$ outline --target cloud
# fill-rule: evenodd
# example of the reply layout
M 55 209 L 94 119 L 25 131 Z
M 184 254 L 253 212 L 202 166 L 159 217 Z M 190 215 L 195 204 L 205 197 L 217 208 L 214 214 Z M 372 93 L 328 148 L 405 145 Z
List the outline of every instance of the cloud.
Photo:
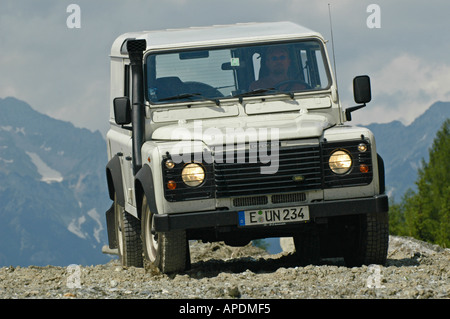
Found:
M 198 0 L 135 0 L 131 1 L 115 0 L 39 0 L 2 0 L 0 15 L 0 40 L 2 47 L 0 58 L 0 97 L 13 96 L 24 100 L 41 112 L 92 130 L 100 129 L 105 134 L 109 112 L 109 51 L 115 38 L 124 32 L 246 22 L 289 20 L 318 31 L 330 40 L 328 2 L 331 4 L 338 76 L 344 108 L 352 105 L 351 82 L 354 75 L 367 73 L 372 77 L 373 89 L 373 100 L 365 110 L 353 113 L 355 121 L 378 120 L 384 122 L 395 119 L 409 121 L 437 99 L 448 100 L 448 85 L 450 41 L 446 14 L 450 6 L 447 0 L 434 0 L 432 4 L 418 0 L 402 1 L 378 0 L 381 10 L 381 29 L 370 29 L 366 27 L 367 6 L 375 2 L 368 0 L 245 0 L 212 1 Z M 67 29 L 66 22 L 68 15 L 65 8 L 72 3 L 79 4 L 81 11 L 81 29 Z M 331 42 L 327 45 L 331 54 Z
M 13 86 L 10 85 L 0 86 L 0 97 L 16 97 L 18 96 L 18 92 L 16 88 Z
M 425 58 L 416 56 L 408 53 L 404 53 L 392 59 L 371 75 L 371 80 L 373 95 L 373 100 L 365 111 L 365 117 L 358 116 L 358 120 L 362 123 L 383 122 L 390 121 L 395 119 L 401 121 L 405 124 L 411 123 L 416 117 L 420 115 L 433 103 L 439 100 L 448 100 L 450 97 L 450 86 L 446 85 L 450 82 L 450 65 L 431 61 Z
M 379 82 L 378 89 L 381 93 L 387 94 L 400 93 L 405 98 L 417 100 L 431 97 L 436 98 L 440 98 L 448 93 L 447 89 L 441 85 L 449 82 L 450 78 L 449 66 L 431 61 L 409 54 L 404 54 L 395 58 L 381 69 L 378 73 L 374 74 L 374 78 Z

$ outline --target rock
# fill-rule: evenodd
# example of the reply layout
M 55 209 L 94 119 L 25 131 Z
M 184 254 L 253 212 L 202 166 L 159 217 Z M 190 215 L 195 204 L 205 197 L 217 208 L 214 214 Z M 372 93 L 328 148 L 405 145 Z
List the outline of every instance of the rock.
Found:
M 448 265 L 450 264 L 450 250 L 439 247 L 408 238 L 391 236 L 388 263 L 383 266 L 346 267 L 337 259 L 323 261 L 317 265 L 297 266 L 292 260 L 289 253 L 271 255 L 259 248 L 248 245 L 244 247 L 230 247 L 222 243 L 205 244 L 191 241 L 190 246 L 192 267 L 189 271 L 169 276 L 156 271 L 151 268 L 121 267 L 117 260 L 112 260 L 106 264 L 90 266 L 79 266 L 80 272 L 69 272 L 67 267 L 0 267 L 0 299 L 7 299 L 130 299 L 215 299 L 219 298 L 232 299 L 238 298 L 253 299 L 306 299 L 312 298 L 325 299 L 334 298 L 347 299 L 351 298 L 410 299 L 420 298 L 441 299 L 449 299 L 450 286 Z M 69 276 L 80 275 L 79 285 L 75 288 L 69 288 Z
M 238 287 L 236 286 L 233 287 L 228 289 L 227 288 L 227 293 L 230 297 L 235 298 L 239 298 L 241 297 L 241 293 Z
M 295 251 L 295 247 L 294 242 L 292 237 L 283 237 L 281 238 L 280 239 L 280 245 L 282 249 L 283 253 L 284 252 L 290 253 Z

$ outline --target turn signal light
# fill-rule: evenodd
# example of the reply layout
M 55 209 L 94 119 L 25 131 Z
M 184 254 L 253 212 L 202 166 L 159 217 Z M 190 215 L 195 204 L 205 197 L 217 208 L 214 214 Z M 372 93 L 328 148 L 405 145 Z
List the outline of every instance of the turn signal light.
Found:
M 363 173 L 368 173 L 369 171 L 369 166 L 365 164 L 361 164 L 359 167 L 360 172 Z
M 176 182 L 172 180 L 171 180 L 167 182 L 167 188 L 171 190 L 175 190 L 177 186 Z

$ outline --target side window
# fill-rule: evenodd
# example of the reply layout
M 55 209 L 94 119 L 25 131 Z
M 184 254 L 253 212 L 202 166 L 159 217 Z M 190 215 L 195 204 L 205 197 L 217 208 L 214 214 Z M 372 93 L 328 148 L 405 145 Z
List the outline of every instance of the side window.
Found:
M 328 87 L 329 83 L 328 76 L 323 61 L 322 54 L 321 50 L 317 49 L 309 48 L 303 49 L 299 49 L 298 54 L 300 73 L 300 77 L 313 88 L 321 89 Z
M 255 81 L 259 79 L 259 75 L 261 67 L 261 55 L 258 53 L 254 53 L 252 56 L 253 67 L 254 73 L 254 79 Z
M 129 64 L 125 64 L 124 67 L 124 96 L 127 97 L 131 98 L 131 73 L 130 66 Z
M 306 50 L 302 49 L 300 51 L 299 67 L 300 65 L 300 75 L 302 80 L 309 84 L 310 82 L 308 74 L 308 61 L 307 54 Z
M 320 84 L 322 88 L 328 87 L 329 86 L 329 82 L 327 72 L 325 68 L 325 66 L 322 62 L 321 64 L 322 61 L 323 63 L 322 52 L 318 50 L 315 51 L 316 57 L 317 62 L 318 60 L 318 68 L 319 78 L 321 79 L 321 83 Z

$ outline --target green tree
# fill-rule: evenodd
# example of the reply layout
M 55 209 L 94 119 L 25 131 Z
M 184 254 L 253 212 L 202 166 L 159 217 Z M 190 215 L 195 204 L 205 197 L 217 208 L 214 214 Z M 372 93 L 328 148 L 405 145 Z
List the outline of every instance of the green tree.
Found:
M 395 204 L 391 206 L 391 219 L 392 224 L 391 229 L 393 234 L 410 236 L 446 247 L 450 247 L 450 119 L 447 119 L 438 132 L 429 153 L 429 162 L 422 161 L 422 168 L 418 169 L 417 192 L 412 191 L 408 191 L 403 198 L 401 204 Z
M 405 200 L 400 203 L 395 203 L 394 201 L 390 201 L 389 206 L 389 230 L 390 234 L 394 235 L 403 236 L 408 236 L 405 219 L 404 210 L 404 204 Z

